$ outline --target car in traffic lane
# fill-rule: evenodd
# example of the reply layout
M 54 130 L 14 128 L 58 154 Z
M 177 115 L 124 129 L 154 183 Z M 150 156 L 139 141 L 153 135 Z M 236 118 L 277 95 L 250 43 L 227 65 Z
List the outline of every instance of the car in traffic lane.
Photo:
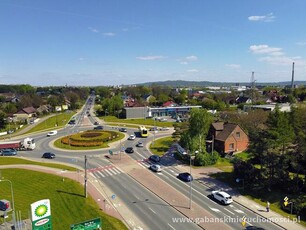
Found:
M 133 153 L 134 152 L 133 147 L 127 147 L 125 150 L 126 153 Z
M 143 143 L 142 142 L 138 142 L 136 145 L 136 147 L 144 147 Z
M 218 201 L 224 205 L 227 204 L 231 204 L 233 201 L 231 196 L 227 193 L 223 191 L 214 190 L 216 191 L 212 191 L 211 194 L 212 198 Z
M 190 173 L 186 172 L 178 174 L 178 178 L 183 181 L 187 182 L 191 182 L 193 179 L 192 175 Z
M 149 168 L 153 171 L 155 172 L 159 172 L 163 170 L 162 169 L 160 165 L 158 164 L 151 164 Z
M 125 128 L 119 128 L 119 131 L 122 132 L 127 132 L 127 129 Z
M 157 155 L 151 155 L 149 158 L 149 160 L 155 162 L 159 162 L 160 161 L 160 157 Z
M 132 136 L 131 134 L 128 138 L 128 140 L 135 140 L 136 138 L 136 136 L 132 134 Z
M 42 158 L 53 159 L 55 158 L 55 154 L 50 152 L 45 152 L 42 156 Z
M 3 149 L 2 151 L 1 149 L 0 156 L 16 156 L 17 155 L 17 151 L 14 149 Z

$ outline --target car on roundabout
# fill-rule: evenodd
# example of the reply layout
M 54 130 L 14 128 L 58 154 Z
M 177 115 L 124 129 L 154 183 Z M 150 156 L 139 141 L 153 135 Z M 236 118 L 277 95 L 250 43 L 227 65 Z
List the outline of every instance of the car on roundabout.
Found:
M 125 128 L 119 128 L 119 131 L 122 132 L 127 132 L 127 129 Z
M 54 130 L 47 133 L 48 138 L 49 137 L 52 136 L 57 135 L 57 130 Z
M 55 158 L 55 154 L 50 152 L 45 152 L 42 156 L 42 158 L 50 159 L 54 159 Z
M 162 169 L 160 165 L 158 164 L 152 164 L 149 166 L 149 170 L 150 169 L 155 172 L 159 172 L 163 170 Z
M 132 136 L 131 134 L 128 138 L 128 140 L 135 140 L 136 138 L 136 136 L 132 134 Z
M 190 182 L 194 179 L 193 178 L 191 174 L 187 172 L 183 172 L 183 173 L 178 174 L 178 178 L 183 181 L 186 182 Z
M 231 196 L 227 193 L 223 191 L 217 190 L 215 190 L 211 192 L 211 197 L 219 202 L 224 205 L 227 204 L 231 204 L 233 201 Z

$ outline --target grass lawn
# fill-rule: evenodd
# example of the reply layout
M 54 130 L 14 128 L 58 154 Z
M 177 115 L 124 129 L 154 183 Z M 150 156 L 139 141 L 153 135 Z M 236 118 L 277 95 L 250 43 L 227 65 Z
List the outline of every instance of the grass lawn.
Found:
M 146 119 L 118 119 L 117 117 L 113 116 L 107 116 L 103 117 L 99 117 L 100 119 L 104 119 L 104 121 L 108 123 L 108 122 L 115 123 L 121 123 L 139 125 L 155 126 L 162 127 L 173 127 L 173 122 L 166 122 L 154 121 L 154 120 L 150 118 Z
M 162 138 L 156 139 L 154 143 L 152 142 L 150 146 L 150 151 L 154 154 L 161 156 L 168 150 L 175 141 L 175 139 L 171 137 L 166 137 Z
M 34 127 L 27 132 L 28 133 L 36 132 L 40 131 L 56 129 L 64 126 L 68 123 L 72 116 L 73 117 L 75 114 L 75 112 L 66 113 L 66 112 L 64 113 L 57 114 L 55 115 L 50 117 L 44 121 L 33 126 Z
M 91 197 L 85 198 L 83 197 L 84 189 L 80 184 L 72 180 L 65 178 L 64 182 L 61 177 L 54 175 L 27 170 L 19 169 L 1 169 L 1 178 L 10 180 L 12 182 L 15 205 L 15 209 L 18 213 L 21 212 L 22 219 L 27 219 L 29 216 L 30 204 L 42 199 L 50 199 L 53 229 L 70 229 L 70 225 L 73 224 L 100 217 L 102 222 L 103 229 L 108 229 L 112 230 L 117 229 L 128 229 L 121 221 L 106 214 L 101 211 L 96 203 Z M 0 183 L 1 199 L 11 200 L 11 195 L 10 184 L 4 181 Z M 2 217 L 0 221 L 2 224 Z
M 73 167 L 68 166 L 63 164 L 51 163 L 46 163 L 35 161 L 34 161 L 23 159 L 16 157 L 5 157 L 1 156 L 0 159 L 0 165 L 9 165 L 22 164 L 37 165 L 49 167 L 55 168 L 72 171 L 76 171 L 77 169 Z

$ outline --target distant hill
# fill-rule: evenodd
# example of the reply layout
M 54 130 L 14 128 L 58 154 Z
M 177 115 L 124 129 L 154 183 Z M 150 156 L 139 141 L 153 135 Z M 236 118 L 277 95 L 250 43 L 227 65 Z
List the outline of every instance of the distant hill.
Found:
M 178 87 L 199 87 L 220 86 L 231 86 L 240 85 L 249 86 L 252 84 L 249 82 L 220 82 L 200 81 L 194 81 L 174 80 L 167 80 L 169 81 L 164 81 L 150 82 L 137 84 L 137 85 L 150 86 L 157 85 L 161 86 Z M 291 85 L 291 81 L 287 81 L 285 82 L 256 82 L 256 86 L 277 86 L 282 87 Z M 294 84 L 297 85 L 306 85 L 306 81 L 295 81 Z

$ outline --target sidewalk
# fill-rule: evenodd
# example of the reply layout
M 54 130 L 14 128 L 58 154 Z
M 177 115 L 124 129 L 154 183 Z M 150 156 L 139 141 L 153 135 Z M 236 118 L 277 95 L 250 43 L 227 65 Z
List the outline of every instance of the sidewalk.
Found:
M 306 228 L 301 225 L 297 223 L 293 222 L 280 221 L 276 222 L 278 220 L 283 220 L 287 218 L 279 214 L 271 210 L 271 208 L 269 212 L 266 212 L 266 207 L 263 206 L 243 196 L 236 190 L 230 187 L 226 184 L 208 176 L 212 173 L 223 172 L 217 168 L 211 167 L 206 168 L 192 168 L 192 174 L 195 179 L 200 182 L 204 184 L 214 190 L 219 190 L 221 189 L 232 195 L 234 202 L 246 208 L 260 216 L 271 221 L 280 227 L 284 229 L 293 230 L 305 230 Z M 182 171 L 190 171 L 190 166 L 182 165 L 176 168 Z

